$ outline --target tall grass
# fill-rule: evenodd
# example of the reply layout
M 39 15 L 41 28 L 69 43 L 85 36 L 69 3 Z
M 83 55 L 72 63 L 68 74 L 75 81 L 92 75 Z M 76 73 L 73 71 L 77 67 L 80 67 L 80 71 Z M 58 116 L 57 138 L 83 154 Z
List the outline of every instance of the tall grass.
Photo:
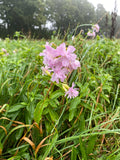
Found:
M 86 40 L 81 37 L 81 35 L 77 35 L 74 40 L 68 39 L 65 43 L 68 45 L 72 45 L 76 48 L 75 52 L 81 64 L 81 68 L 72 72 L 69 76 L 67 80 L 68 85 L 71 86 L 73 80 L 80 92 L 79 96 L 73 99 L 66 99 L 64 96 L 64 92 L 59 84 L 51 83 L 50 77 L 42 74 L 41 68 L 43 65 L 43 59 L 38 54 L 44 50 L 45 40 L 38 41 L 25 39 L 12 40 L 8 39 L 0 41 L 1 50 L 0 55 L 0 159 L 17 160 L 25 159 L 30 160 L 34 159 L 39 160 L 66 160 L 73 160 L 82 159 L 87 160 L 94 159 L 101 160 L 105 159 L 110 160 L 120 159 L 120 128 L 119 130 L 120 122 L 120 45 L 120 41 L 116 40 L 112 41 L 105 38 L 101 39 L 98 35 L 95 40 Z M 58 45 L 63 42 L 55 37 L 51 40 L 53 43 L 53 47 L 59 46 Z M 2 50 L 2 48 L 6 49 L 9 54 L 8 57 Z

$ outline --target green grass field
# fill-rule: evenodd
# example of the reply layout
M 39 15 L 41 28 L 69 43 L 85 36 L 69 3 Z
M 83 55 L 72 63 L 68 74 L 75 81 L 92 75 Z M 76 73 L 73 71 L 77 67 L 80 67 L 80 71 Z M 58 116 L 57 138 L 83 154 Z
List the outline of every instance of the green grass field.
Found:
M 68 99 L 64 96 L 65 94 L 61 84 L 57 84 L 51 81 L 49 75 L 43 75 L 41 68 L 43 65 L 43 57 L 39 56 L 39 53 L 44 51 L 46 42 L 44 39 L 39 41 L 26 39 L 11 40 L 7 38 L 0 41 L 0 160 L 105 160 L 120 160 L 120 40 L 101 39 L 98 35 L 95 40 L 85 40 L 79 35 L 72 41 L 70 38 L 68 41 L 60 40 L 56 37 L 54 37 L 47 42 L 53 42 L 52 46 L 55 48 L 65 41 L 66 46 L 72 45 L 76 48 L 75 52 L 79 61 L 80 61 L 81 67 L 69 74 L 66 80 L 66 84 L 71 86 L 73 81 L 79 90 L 79 96 L 72 99 Z

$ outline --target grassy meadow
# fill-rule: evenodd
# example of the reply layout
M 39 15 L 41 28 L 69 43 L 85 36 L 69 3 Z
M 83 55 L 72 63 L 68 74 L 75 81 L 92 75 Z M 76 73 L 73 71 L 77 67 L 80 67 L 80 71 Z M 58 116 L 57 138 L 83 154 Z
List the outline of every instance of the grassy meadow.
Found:
M 72 41 L 71 36 L 67 41 L 61 40 L 56 36 L 46 41 L 53 42 L 51 47 L 55 48 L 65 41 L 67 47 L 71 45 L 76 48 L 75 53 L 80 63 L 81 67 L 70 73 L 66 79 L 65 83 L 71 87 L 73 81 L 80 94 L 76 97 L 71 99 L 65 97 L 64 90 L 61 83 L 59 84 L 50 81 L 50 75 L 43 75 L 41 68 L 43 65 L 43 57 L 39 56 L 39 53 L 45 49 L 46 40 L 30 40 L 25 38 L 21 39 L 11 40 L 7 38 L 4 40 L 0 40 L 0 160 L 105 160 L 120 160 L 120 40 L 111 40 L 97 36 L 95 40 L 87 40 L 81 37 L 81 35 L 77 35 Z

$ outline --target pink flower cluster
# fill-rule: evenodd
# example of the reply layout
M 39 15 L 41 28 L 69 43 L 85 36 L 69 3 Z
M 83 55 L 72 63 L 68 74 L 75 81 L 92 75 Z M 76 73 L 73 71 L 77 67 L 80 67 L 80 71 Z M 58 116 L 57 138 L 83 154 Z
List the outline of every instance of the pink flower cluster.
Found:
M 93 32 L 89 31 L 87 34 L 87 36 L 95 37 L 95 35 L 96 35 L 94 31 Z
M 44 71 L 46 70 L 50 72 L 52 77 L 51 76 L 51 81 L 59 83 L 59 81 L 64 82 L 65 78 L 67 77 L 68 73 L 78 68 L 79 66 L 80 68 L 80 62 L 77 60 L 75 59 L 77 58 L 76 54 L 72 53 L 76 50 L 75 49 L 73 46 L 68 46 L 67 50 L 66 47 L 65 43 L 63 43 L 55 49 L 53 48 L 52 47 L 49 43 L 46 43 L 45 48 L 45 49 L 42 54 L 41 52 L 39 55 L 42 56 L 44 56 L 44 58 L 43 62 L 45 66 L 46 67 L 42 68 Z
M 98 24 L 94 24 L 96 25 L 93 25 L 92 29 L 94 29 L 92 30 L 98 33 L 100 28 Z
M 95 37 L 96 35 L 96 31 L 98 33 L 100 28 L 98 24 L 96 24 L 92 26 L 92 31 L 88 31 L 87 36 L 90 36 Z
M 7 50 L 3 48 L 2 47 L 2 51 L 5 53 L 4 56 L 9 56 L 9 53 L 7 53 Z
M 68 46 L 67 50 L 66 47 L 65 43 L 63 43 L 59 46 L 56 49 L 52 48 L 52 44 L 46 43 L 45 48 L 45 49 L 42 54 L 41 52 L 39 55 L 44 57 L 43 62 L 45 66 L 46 67 L 42 67 L 43 72 L 45 75 L 45 73 L 51 76 L 51 81 L 59 83 L 60 81 L 63 82 L 64 82 L 65 78 L 67 77 L 68 73 L 80 67 L 80 62 L 77 60 L 76 59 L 77 57 L 75 53 L 74 55 L 75 48 L 72 46 Z M 77 88 L 72 88 L 75 86 L 73 82 L 72 87 L 70 87 L 66 84 L 63 84 L 63 88 L 65 91 L 65 96 L 67 96 L 69 98 L 73 98 L 77 96 L 78 96 L 79 92 L 78 93 Z
M 79 92 L 77 91 L 77 88 L 73 88 L 75 85 L 74 82 L 72 83 L 72 87 L 69 88 L 68 91 L 66 91 L 65 96 L 66 96 L 71 99 L 71 98 L 77 97 L 78 96 Z M 68 96 L 67 95 L 68 95 Z

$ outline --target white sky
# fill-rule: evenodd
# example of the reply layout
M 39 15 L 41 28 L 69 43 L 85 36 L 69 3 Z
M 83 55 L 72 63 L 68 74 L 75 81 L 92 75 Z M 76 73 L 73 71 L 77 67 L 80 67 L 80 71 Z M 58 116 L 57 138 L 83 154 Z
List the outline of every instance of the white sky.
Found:
M 90 2 L 96 7 L 98 3 L 103 4 L 103 5 L 107 12 L 108 11 L 112 12 L 114 10 L 114 6 L 115 0 L 87 0 Z M 117 14 L 120 15 L 120 0 L 117 0 L 117 10 L 118 10 Z

